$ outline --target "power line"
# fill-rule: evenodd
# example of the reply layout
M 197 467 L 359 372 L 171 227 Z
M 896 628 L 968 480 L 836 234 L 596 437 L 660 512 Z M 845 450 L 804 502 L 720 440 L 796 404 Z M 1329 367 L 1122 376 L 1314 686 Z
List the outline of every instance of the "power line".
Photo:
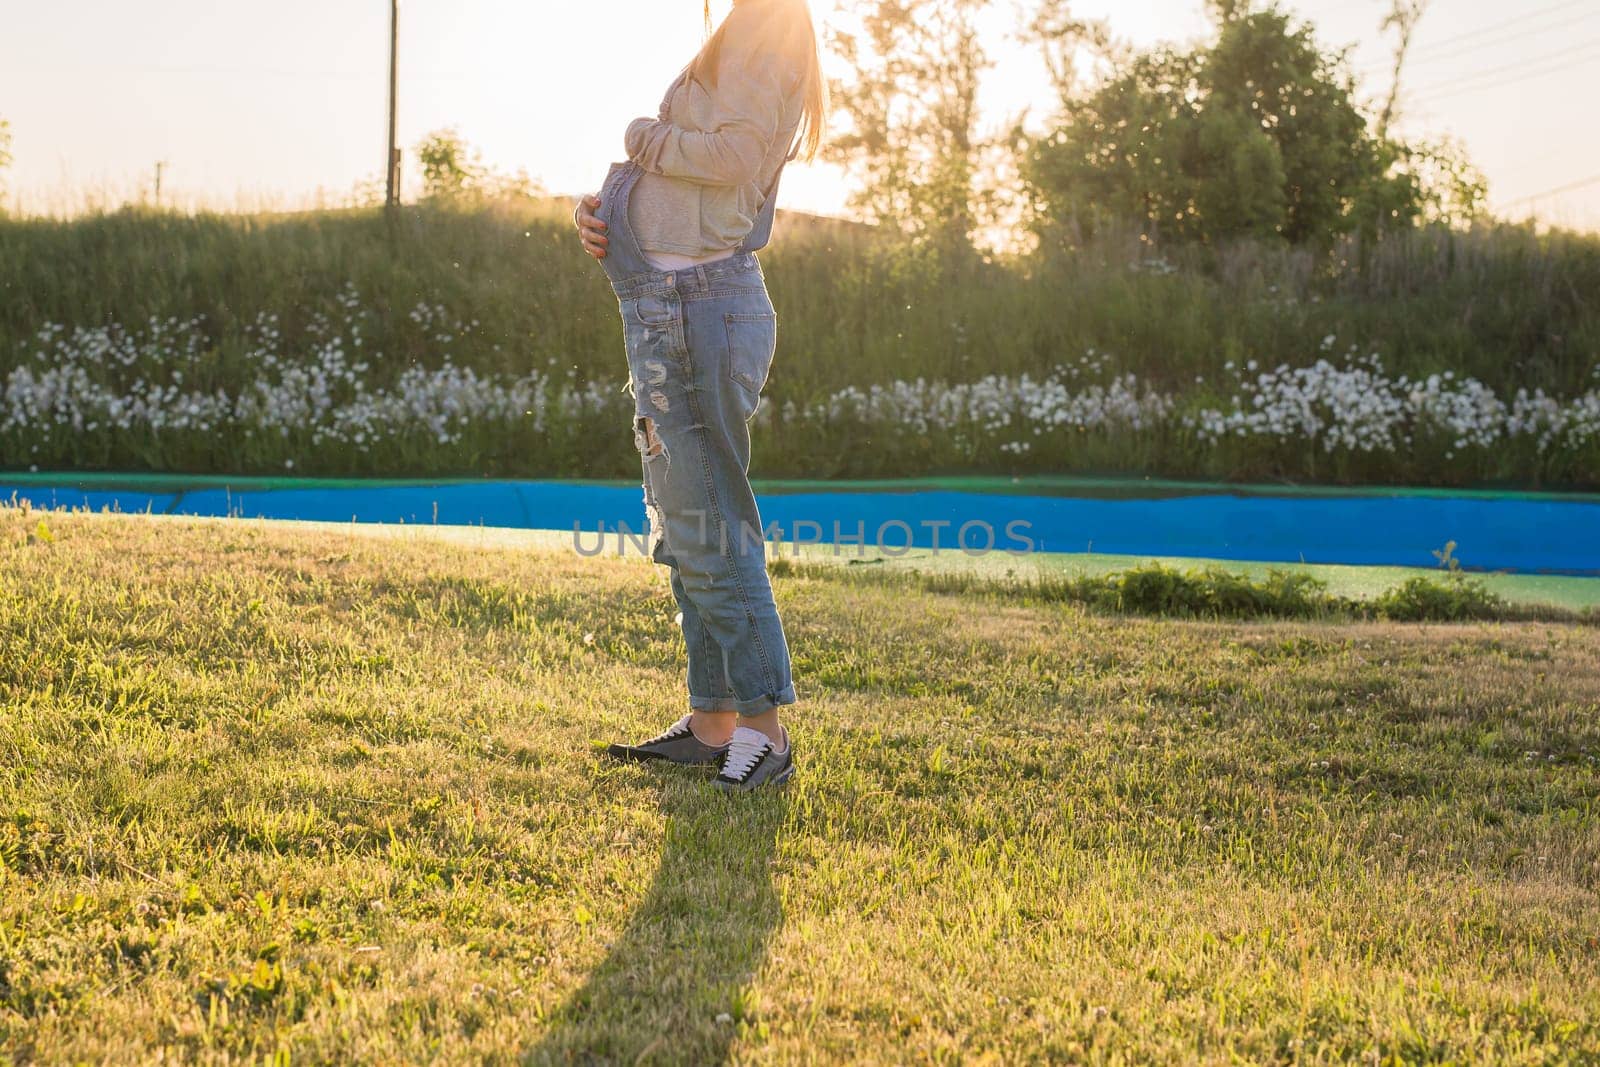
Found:
M 1584 23 L 1600 14 L 1600 9 L 1590 9 L 1564 21 L 1530 26 L 1525 24 L 1543 17 L 1537 14 L 1518 20 L 1507 28 L 1522 26 L 1520 30 L 1505 34 L 1496 34 L 1484 40 L 1466 40 L 1454 48 L 1441 44 L 1410 50 L 1407 55 L 1407 65 L 1426 65 L 1470 54 L 1481 49 L 1500 46 L 1505 42 L 1553 32 Z M 1376 73 L 1390 69 L 1392 65 L 1391 59 L 1369 61 L 1357 69 L 1365 72 Z M 1559 10 L 1553 9 L 1543 14 L 1557 14 Z
M 1412 60 L 1408 57 L 1408 63 L 1413 62 L 1419 65 L 1426 65 L 1460 57 L 1487 47 L 1497 47 L 1508 41 L 1516 40 L 1564 29 L 1572 26 L 1579 25 L 1600 15 L 1600 10 L 1586 12 L 1574 18 L 1561 22 L 1524 29 L 1523 31 L 1495 37 L 1494 39 L 1470 43 L 1462 47 L 1442 53 L 1431 53 Z M 1387 67 L 1391 64 L 1383 64 L 1379 66 Z
M 1536 64 L 1562 60 L 1587 51 L 1600 44 L 1600 37 L 1576 45 L 1567 47 L 1553 52 L 1497 67 L 1475 71 L 1469 74 L 1447 79 L 1420 87 L 1416 92 L 1424 97 L 1437 94 L 1442 90 L 1450 90 L 1459 85 L 1513 73 Z
M 1478 37 L 1497 33 L 1502 30 L 1522 25 L 1531 19 L 1535 19 L 1574 7 L 1591 5 L 1594 0 L 1567 0 L 1534 11 L 1526 12 L 1514 18 L 1484 27 L 1464 32 L 1443 40 L 1432 42 L 1416 51 L 1418 55 L 1430 54 L 1441 48 Z
M 1594 61 L 1598 57 L 1591 55 L 1584 55 L 1565 62 L 1516 76 L 1483 82 L 1460 85 L 1416 99 L 1412 103 L 1430 104 L 1456 96 L 1500 89 L 1583 66 Z
M 1587 53 L 1553 65 L 1498 80 L 1476 81 L 1465 84 L 1446 83 L 1443 87 L 1436 86 L 1411 102 L 1425 104 L 1463 94 L 1497 89 L 1557 73 L 1593 62 L 1597 57 L 1591 53 Z
M 1502 209 L 1515 206 L 1582 189 L 1593 185 L 1600 184 L 1600 173 L 1586 178 L 1511 201 L 1501 205 Z
M 1495 67 L 1476 70 L 1468 74 L 1452 77 L 1421 87 L 1418 91 L 1425 94 L 1462 82 L 1474 81 L 1503 74 L 1512 73 L 1527 67 L 1555 60 L 1562 60 L 1569 56 L 1586 50 L 1600 43 L 1600 38 L 1595 38 L 1576 45 L 1568 45 L 1555 51 Z

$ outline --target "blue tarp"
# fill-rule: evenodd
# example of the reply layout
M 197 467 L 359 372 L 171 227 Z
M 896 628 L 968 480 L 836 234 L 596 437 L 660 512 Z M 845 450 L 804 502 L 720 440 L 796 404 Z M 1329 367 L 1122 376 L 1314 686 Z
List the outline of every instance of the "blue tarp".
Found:
M 1247 561 L 1423 566 L 1436 565 L 1435 551 L 1455 540 L 1457 557 L 1470 569 L 1600 575 L 1600 502 L 1538 498 L 1385 494 L 1330 497 L 1212 494 L 1101 498 L 920 490 L 768 493 L 760 498 L 763 521 L 787 539 L 833 543 L 841 537 L 877 546 L 959 551 L 958 536 L 968 549 L 1004 549 L 1213 558 Z M 485 482 L 401 486 L 247 489 L 207 488 L 168 493 L 38 486 L 0 486 L 0 498 L 27 499 L 37 506 L 212 516 L 418 524 L 470 525 L 586 531 L 580 546 L 592 551 L 595 531 L 642 530 L 644 519 L 641 489 L 555 482 Z

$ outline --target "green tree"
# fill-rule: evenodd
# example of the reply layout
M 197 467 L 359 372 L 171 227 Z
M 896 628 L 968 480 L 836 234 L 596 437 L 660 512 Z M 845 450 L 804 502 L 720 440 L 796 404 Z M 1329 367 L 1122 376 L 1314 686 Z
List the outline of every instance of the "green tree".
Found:
M 1273 8 L 1258 11 L 1237 0 L 1212 0 L 1220 31 L 1212 45 L 1188 50 L 1161 49 L 1135 56 L 1093 93 L 1065 99 L 1060 125 L 1031 144 L 1023 171 L 1037 205 L 1041 235 L 1082 235 L 1109 218 L 1134 221 L 1153 240 L 1213 242 L 1249 237 L 1277 237 L 1292 243 L 1325 246 L 1342 233 L 1392 224 L 1408 225 L 1422 215 L 1425 198 L 1418 176 L 1401 166 L 1405 150 L 1375 135 L 1354 99 L 1354 84 L 1341 55 L 1320 50 L 1310 27 Z
M 1238 17 L 1226 24 L 1206 58 L 1197 86 L 1211 108 L 1245 116 L 1271 139 L 1282 157 L 1285 214 L 1282 233 L 1290 242 L 1324 242 L 1351 228 L 1358 202 L 1382 185 L 1387 162 L 1368 129 L 1366 117 L 1353 102 L 1354 84 L 1340 56 L 1319 50 L 1309 24 L 1294 25 L 1287 14 L 1270 10 Z
M 487 200 L 534 197 L 543 194 L 543 187 L 521 170 L 509 175 L 492 170 L 454 127 L 448 127 L 427 135 L 415 150 L 422 167 L 425 198 L 432 200 Z
M 1406 143 L 1398 147 L 1397 169 L 1415 183 L 1422 220 L 1459 227 L 1487 219 L 1488 183 L 1486 177 L 1470 160 L 1463 145 L 1452 139 Z
M 1288 216 L 1285 163 L 1280 147 L 1261 126 L 1239 111 L 1224 109 L 1207 109 L 1195 115 L 1193 152 L 1202 179 L 1193 183 L 1192 212 L 1218 233 L 1267 239 L 1282 233 Z
M 471 148 L 455 128 L 451 127 L 432 132 L 419 143 L 416 150 L 422 169 L 425 199 L 458 199 L 469 195 L 487 172 L 480 155 Z
M 831 87 L 842 128 L 829 145 L 828 156 L 844 165 L 858 180 L 850 203 L 873 221 L 900 226 L 917 238 L 968 248 L 981 208 L 975 187 L 984 145 L 977 136 L 979 83 L 989 60 L 979 40 L 976 18 L 989 0 L 864 0 L 856 5 L 854 25 L 832 31 L 830 44 L 851 70 Z

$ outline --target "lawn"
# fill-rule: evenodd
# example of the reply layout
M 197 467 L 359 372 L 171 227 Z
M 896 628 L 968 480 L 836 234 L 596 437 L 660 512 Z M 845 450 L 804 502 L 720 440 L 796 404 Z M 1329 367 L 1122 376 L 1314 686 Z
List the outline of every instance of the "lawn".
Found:
M 791 720 L 802 772 L 784 794 L 727 799 L 695 775 L 606 764 L 593 743 L 650 732 L 679 714 L 681 660 L 666 583 L 649 564 L 534 547 L 508 548 L 242 522 L 0 512 L 0 1061 L 390 1063 L 1173 1062 L 1596 1062 L 1600 1043 L 1600 627 L 1557 623 L 1198 622 L 1115 616 L 970 586 L 957 593 L 791 566 L 777 579 L 804 699 Z

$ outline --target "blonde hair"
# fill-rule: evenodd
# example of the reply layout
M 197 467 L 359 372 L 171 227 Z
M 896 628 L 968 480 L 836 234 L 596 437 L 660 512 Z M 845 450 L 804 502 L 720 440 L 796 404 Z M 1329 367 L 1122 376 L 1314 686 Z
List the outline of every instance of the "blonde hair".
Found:
M 806 0 L 735 0 L 735 4 L 758 2 L 773 9 L 760 25 L 760 47 L 790 60 L 801 75 L 800 90 L 803 94 L 802 116 L 793 147 L 798 158 L 811 161 L 819 153 L 825 134 L 828 106 L 827 84 L 821 69 L 820 45 Z M 727 21 L 711 33 L 710 0 L 704 0 L 704 15 L 708 39 L 688 68 L 688 76 L 709 88 L 715 86 L 722 46 L 728 29 Z

